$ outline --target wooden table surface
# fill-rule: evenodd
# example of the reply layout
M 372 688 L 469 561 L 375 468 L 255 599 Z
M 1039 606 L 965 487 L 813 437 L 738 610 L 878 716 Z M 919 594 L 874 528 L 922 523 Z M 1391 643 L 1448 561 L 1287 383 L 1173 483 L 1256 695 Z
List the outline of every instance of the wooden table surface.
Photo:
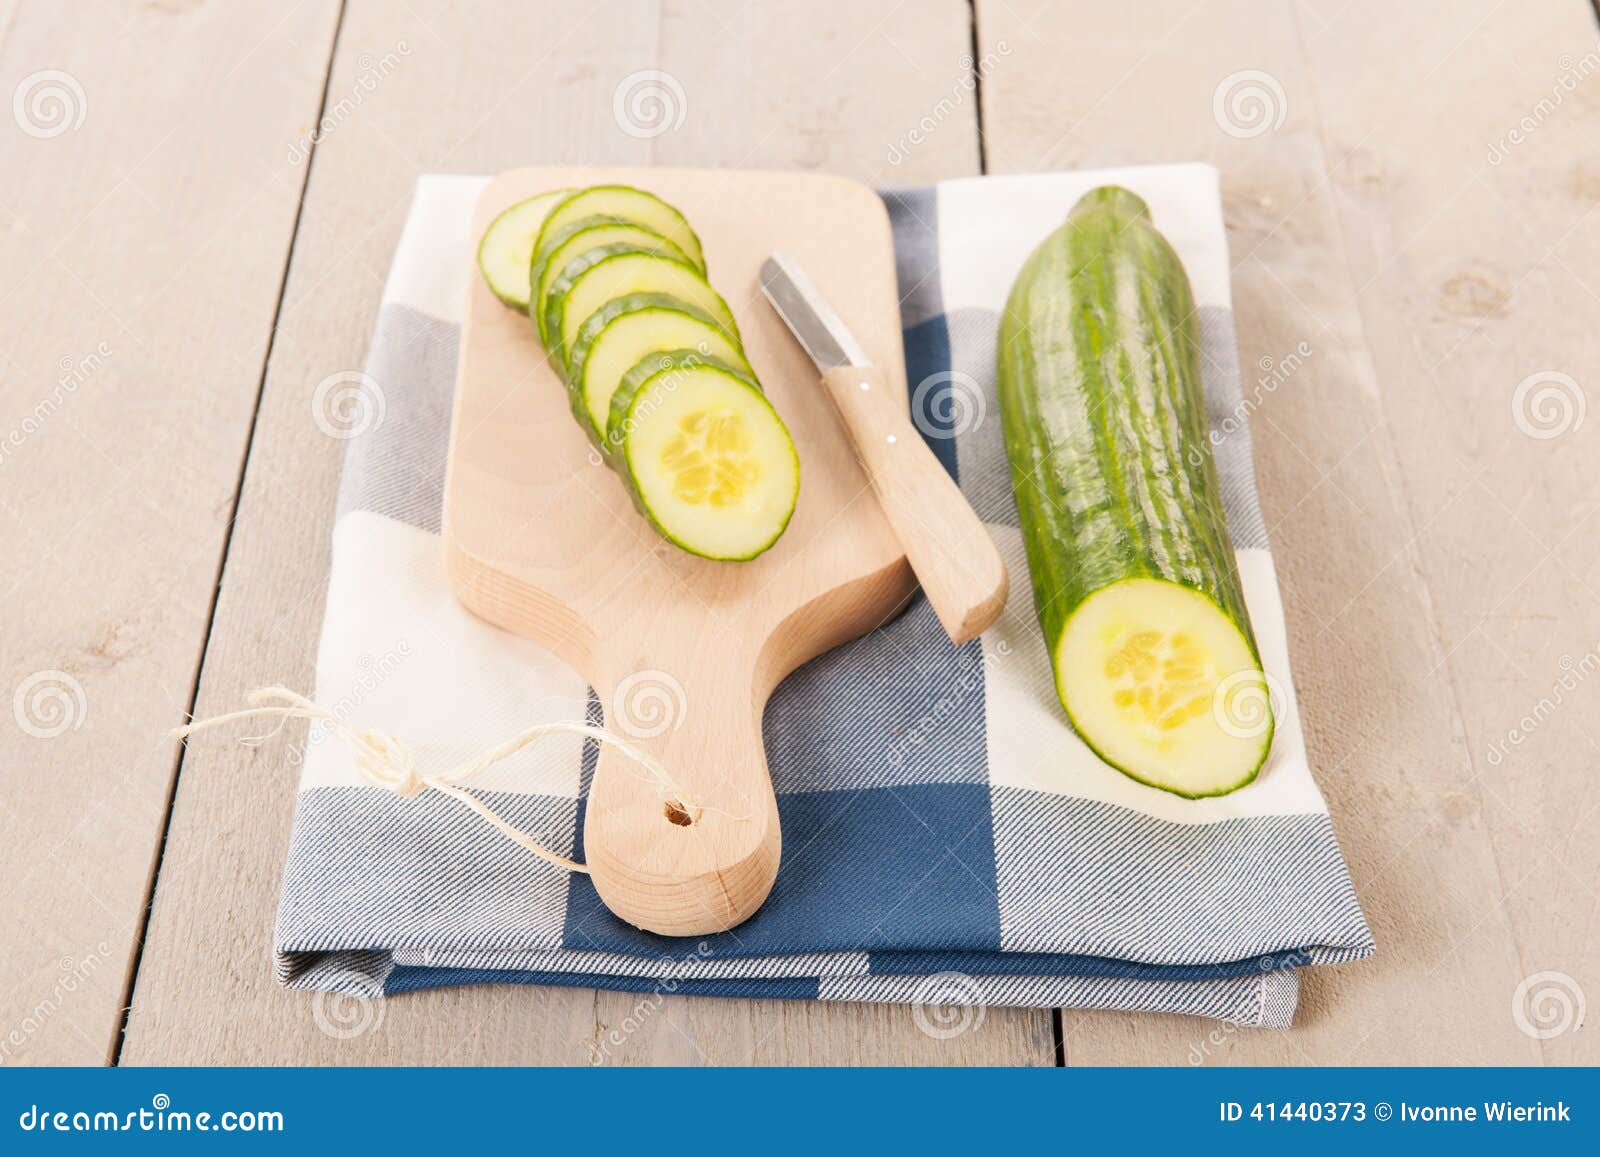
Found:
M 333 0 L 71 4 L 0 0 L 0 84 L 15 123 L 0 123 L 0 692 L 13 700 L 0 728 L 0 1063 L 588 1063 L 601 1036 L 629 1024 L 615 1063 L 1600 1063 L 1600 1036 L 1573 1028 L 1544 1039 L 1520 1026 L 1513 1004 L 1550 980 L 1600 1002 L 1599 680 L 1600 420 L 1582 421 L 1586 390 L 1600 384 L 1600 59 L 1595 12 L 1582 0 L 1517 5 L 1498 0 L 1247 0 L 712 3 L 708 0 L 462 3 Z M 709 1000 L 501 986 L 432 992 L 385 1002 L 381 1024 L 349 1041 L 319 1031 L 310 997 L 274 986 L 269 943 L 296 782 L 293 732 L 251 750 L 210 742 L 182 755 L 164 733 L 187 715 L 225 711 L 261 682 L 311 685 L 342 443 L 319 432 L 310 405 L 318 381 L 359 367 L 416 175 L 488 172 L 535 162 L 655 163 L 828 171 L 887 186 L 965 175 L 1197 159 L 1221 168 L 1246 378 L 1309 350 L 1252 415 L 1261 500 L 1274 542 L 1309 747 L 1380 949 L 1373 961 L 1306 972 L 1296 1028 L 1253 1032 L 1180 1017 L 991 1009 L 977 1029 L 944 1041 L 922 1033 L 906 1007 Z M 682 122 L 652 137 L 623 131 L 613 107 L 618 87 L 640 70 L 660 70 L 682 94 Z

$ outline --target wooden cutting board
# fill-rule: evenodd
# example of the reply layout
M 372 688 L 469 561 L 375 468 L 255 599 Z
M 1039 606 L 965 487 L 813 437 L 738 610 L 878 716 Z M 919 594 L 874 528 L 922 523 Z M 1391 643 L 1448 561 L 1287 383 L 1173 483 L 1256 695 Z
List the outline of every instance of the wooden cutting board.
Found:
M 908 599 L 915 582 L 814 368 L 759 293 L 758 267 L 774 249 L 795 255 L 902 398 L 906 388 L 891 232 L 884 205 L 867 187 L 834 176 L 644 168 L 538 167 L 495 177 L 476 204 L 474 237 L 506 206 L 548 189 L 614 182 L 645 188 L 681 208 L 702 239 L 710 280 L 735 313 L 750 362 L 793 436 L 802 466 L 798 505 L 787 531 L 774 547 L 751 563 L 711 562 L 690 555 L 663 540 L 633 507 L 618 478 L 601 463 L 569 412 L 566 388 L 547 363 L 530 321 L 499 303 L 474 269 L 463 325 L 444 508 L 443 540 L 452 586 L 467 608 L 500 627 L 537 640 L 588 679 L 605 708 L 605 725 L 657 758 L 677 790 L 665 789 L 613 747 L 602 746 L 585 813 L 584 855 L 595 885 L 610 910 L 638 927 L 673 936 L 725 930 L 752 915 L 770 891 L 780 858 L 779 819 L 762 743 L 762 711 L 773 688 L 799 664 L 882 623 Z

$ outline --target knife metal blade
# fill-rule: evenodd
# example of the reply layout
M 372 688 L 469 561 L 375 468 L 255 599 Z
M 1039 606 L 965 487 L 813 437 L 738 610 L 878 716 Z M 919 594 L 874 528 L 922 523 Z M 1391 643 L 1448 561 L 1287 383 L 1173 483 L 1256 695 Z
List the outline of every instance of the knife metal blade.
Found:
M 824 372 L 844 365 L 867 366 L 870 360 L 849 330 L 809 279 L 794 258 L 780 253 L 773 253 L 763 264 L 761 271 L 761 289 L 773 307 L 820 370 Z

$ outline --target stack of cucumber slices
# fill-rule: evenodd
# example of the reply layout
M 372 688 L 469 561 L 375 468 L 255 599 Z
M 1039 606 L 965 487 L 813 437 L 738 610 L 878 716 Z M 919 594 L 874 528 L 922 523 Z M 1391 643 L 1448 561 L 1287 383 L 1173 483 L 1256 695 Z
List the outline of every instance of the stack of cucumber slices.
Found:
M 568 387 L 573 415 L 609 465 L 619 473 L 639 509 L 669 541 L 698 556 L 718 560 L 749 560 L 769 549 L 784 532 L 798 498 L 799 464 L 792 440 L 748 363 L 733 313 L 708 281 L 699 239 L 680 211 L 647 191 L 614 185 L 549 191 L 510 206 L 490 223 L 479 246 L 478 264 L 491 290 L 508 306 L 527 313 L 555 370 Z

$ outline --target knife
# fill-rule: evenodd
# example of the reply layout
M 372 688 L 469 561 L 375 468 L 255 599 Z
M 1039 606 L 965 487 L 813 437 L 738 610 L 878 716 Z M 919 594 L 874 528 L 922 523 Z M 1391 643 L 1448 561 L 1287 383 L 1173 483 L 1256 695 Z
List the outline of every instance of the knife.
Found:
M 821 372 L 823 386 L 835 404 L 883 510 L 946 633 L 958 646 L 983 632 L 999 617 L 1008 593 L 1008 573 L 998 551 L 974 510 L 912 423 L 905 394 L 890 384 L 792 257 L 775 253 L 764 262 L 760 275 L 763 293 Z

